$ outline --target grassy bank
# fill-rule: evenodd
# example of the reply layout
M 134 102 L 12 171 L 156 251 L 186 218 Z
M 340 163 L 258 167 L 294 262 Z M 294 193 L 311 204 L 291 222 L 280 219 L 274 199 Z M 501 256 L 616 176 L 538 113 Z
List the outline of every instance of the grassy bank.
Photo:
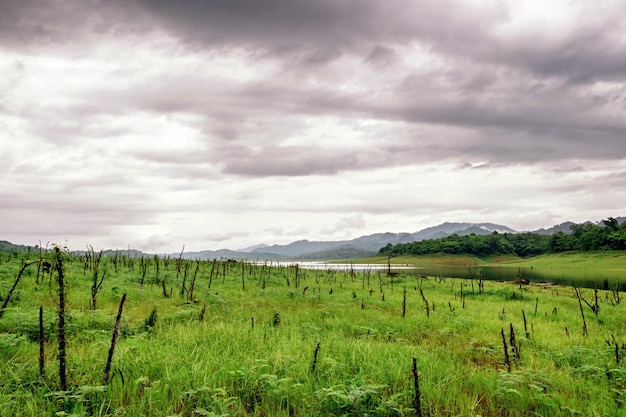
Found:
M 623 365 L 626 304 L 615 291 L 598 291 L 596 300 L 593 290 L 582 290 L 582 296 L 598 313 L 576 298 L 573 288 L 520 286 L 502 283 L 328 271 L 308 271 L 293 267 L 253 266 L 236 262 L 156 260 L 103 259 L 97 269 L 83 258 L 68 257 L 64 265 L 67 284 L 67 391 L 60 391 L 58 355 L 58 288 L 56 271 L 38 275 L 36 263 L 25 270 L 0 321 L 0 416 L 75 415 L 127 416 L 150 415 L 208 416 L 328 416 L 351 415 L 390 416 L 415 415 L 415 386 L 411 360 L 416 359 L 423 416 L 589 416 L 626 415 L 622 404 L 626 397 L 626 369 Z M 123 293 L 127 294 L 109 382 L 104 383 L 103 374 L 119 302 Z M 0 295 L 6 300 L 21 266 L 19 259 L 0 260 Z M 38 306 L 44 307 L 45 376 L 38 376 Z M 106 270 L 97 298 L 98 310 L 89 309 L 94 272 L 101 278 Z M 579 305 L 585 314 L 585 334 Z

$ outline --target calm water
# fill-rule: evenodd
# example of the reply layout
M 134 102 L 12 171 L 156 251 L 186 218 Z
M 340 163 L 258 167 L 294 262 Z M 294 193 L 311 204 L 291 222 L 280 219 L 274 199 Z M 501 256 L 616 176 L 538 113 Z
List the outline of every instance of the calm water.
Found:
M 606 278 L 610 288 L 614 288 L 619 281 L 621 288 L 626 288 L 626 271 L 600 270 L 565 268 L 538 268 L 524 267 L 520 268 L 497 266 L 466 267 L 448 266 L 433 266 L 414 269 L 415 273 L 431 276 L 442 276 L 462 278 L 475 278 L 481 273 L 486 280 L 507 281 L 513 281 L 519 276 L 532 282 L 539 283 L 543 282 L 592 288 L 594 284 L 598 288 L 602 288 Z
M 614 289 L 618 281 L 621 288 L 626 288 L 626 271 L 591 269 L 561 268 L 538 268 L 524 267 L 520 268 L 499 266 L 484 266 L 476 267 L 439 265 L 435 266 L 423 266 L 417 267 L 409 265 L 392 265 L 390 270 L 402 274 L 416 274 L 430 276 L 458 278 L 477 278 L 480 273 L 486 280 L 505 281 L 513 281 L 519 276 L 532 282 L 539 283 L 543 282 L 592 288 L 594 284 L 598 288 L 603 288 L 604 280 L 608 280 L 610 289 Z M 387 272 L 387 265 L 347 264 L 330 264 L 315 262 L 298 262 L 300 267 L 308 269 L 344 271 L 348 272 L 352 269 L 359 272 Z M 285 265 L 292 265 L 296 262 L 279 263 Z

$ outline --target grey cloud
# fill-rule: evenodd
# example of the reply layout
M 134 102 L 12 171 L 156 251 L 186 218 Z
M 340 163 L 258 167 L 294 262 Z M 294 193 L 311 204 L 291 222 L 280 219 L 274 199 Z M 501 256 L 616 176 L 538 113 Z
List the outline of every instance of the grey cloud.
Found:
M 586 15 L 578 17 L 580 21 L 575 30 L 555 41 L 542 38 L 542 34 L 529 35 L 525 38 L 517 39 L 507 45 L 502 45 L 501 52 L 503 61 L 513 65 L 527 68 L 540 77 L 564 77 L 568 82 L 577 83 L 589 83 L 599 80 L 610 80 L 623 81 L 626 74 L 626 62 L 623 58 L 626 53 L 626 41 L 624 37 L 626 26 L 623 17 L 626 12 L 626 3 L 611 14 L 605 14 L 603 19 L 596 21 Z M 597 9 L 589 12 L 596 13 Z
M 339 171 L 354 168 L 358 163 L 353 155 L 347 154 L 336 154 L 329 150 L 313 147 L 298 147 L 294 146 L 284 147 L 277 147 L 269 146 L 258 152 L 249 151 L 244 154 L 236 156 L 225 162 L 223 172 L 247 176 L 282 176 L 327 175 L 334 174 Z
M 145 0 L 96 2 L 58 1 L 45 8 L 43 0 L 7 1 L 0 6 L 1 26 L 14 34 L 6 39 L 47 39 L 51 42 L 69 42 L 79 32 L 92 37 L 124 36 L 144 30 L 165 30 L 203 54 L 242 47 L 265 59 L 276 59 L 286 67 L 276 78 L 238 85 L 212 81 L 197 74 L 158 74 L 131 87 L 88 93 L 77 104 L 67 108 L 26 110 L 17 115 L 29 120 L 35 133 L 57 143 L 122 135 L 123 131 L 93 122 L 99 117 L 137 111 L 165 114 L 181 112 L 199 116 L 198 127 L 205 135 L 197 149 L 170 155 L 151 150 L 134 154 L 138 158 L 164 164 L 189 165 L 189 175 L 206 175 L 205 165 L 221 165 L 224 173 L 248 176 L 331 175 L 341 171 L 446 159 L 468 160 L 473 158 L 491 163 L 530 163 L 572 158 L 609 159 L 626 158 L 625 91 L 623 81 L 626 70 L 624 42 L 619 35 L 626 28 L 617 15 L 597 19 L 554 40 L 540 32 L 501 40 L 492 29 L 509 18 L 506 6 L 462 7 L 449 2 L 373 1 L 300 0 L 160 1 Z M 442 68 L 400 79 L 387 100 L 379 100 L 368 91 L 349 94 L 334 87 L 350 80 L 350 73 L 320 87 L 303 86 L 299 78 L 321 76 L 318 67 L 349 54 L 359 57 L 358 61 L 383 72 L 388 64 L 400 65 L 403 50 L 414 41 L 423 46 L 446 64 Z M 298 116 L 328 115 L 351 119 L 364 118 L 394 123 L 394 142 L 337 154 L 321 147 L 284 147 L 279 144 L 298 128 Z M 459 129 L 454 136 L 440 130 L 431 136 L 418 133 L 412 127 L 424 125 Z M 608 94 L 592 92 L 595 81 L 616 81 L 621 84 Z
M 384 67 L 394 63 L 398 59 L 397 54 L 393 48 L 388 47 L 380 45 L 376 45 L 372 50 L 365 60 L 366 63 L 378 68 L 384 68 Z
M 355 0 L 269 0 L 261 2 L 253 0 L 183 0 L 83 1 L 5 0 L 0 6 L 0 32 L 5 44 L 17 41 L 24 43 L 69 43 L 86 38 L 109 36 L 128 36 L 162 29 L 187 43 L 196 50 L 244 47 L 266 56 L 282 59 L 295 55 L 302 65 L 316 66 L 348 54 L 359 54 L 368 62 L 389 60 L 391 47 L 417 42 L 445 57 L 465 57 L 473 61 L 527 70 L 539 77 L 561 77 L 575 83 L 606 79 L 623 80 L 626 64 L 622 58 L 626 53 L 626 43 L 623 38 L 626 27 L 622 17 L 626 11 L 626 6 L 617 2 L 603 2 L 603 7 L 581 4 L 579 16 L 575 16 L 576 29 L 563 33 L 556 39 L 552 39 L 544 32 L 529 32 L 506 38 L 498 37 L 497 28 L 508 23 L 512 16 L 506 6 L 497 3 L 472 6 L 450 1 L 435 1 L 379 0 L 366 2 Z
M 124 36 L 134 33 L 145 33 L 149 28 L 132 17 L 135 13 L 133 3 L 116 0 L 100 0 L 90 1 L 72 0 L 68 1 L 58 0 L 3 0 L 0 4 L 0 45 L 9 48 L 28 48 L 39 49 L 64 45 L 70 45 L 88 38 L 100 37 L 104 35 L 115 36 Z

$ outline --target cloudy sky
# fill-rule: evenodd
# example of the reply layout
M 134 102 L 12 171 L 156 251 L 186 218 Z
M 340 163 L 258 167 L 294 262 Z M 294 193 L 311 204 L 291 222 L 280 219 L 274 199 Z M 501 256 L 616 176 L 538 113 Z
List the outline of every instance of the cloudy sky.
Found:
M 597 220 L 626 213 L 626 3 L 621 0 L 500 0 L 0 0 L 0 240 L 29 244 L 60 242 L 73 249 L 127 247 L 164 252 L 241 247 L 261 243 L 287 243 L 297 239 L 339 240 L 377 232 L 412 232 L 447 221 L 494 222 L 525 231 L 566 221 Z

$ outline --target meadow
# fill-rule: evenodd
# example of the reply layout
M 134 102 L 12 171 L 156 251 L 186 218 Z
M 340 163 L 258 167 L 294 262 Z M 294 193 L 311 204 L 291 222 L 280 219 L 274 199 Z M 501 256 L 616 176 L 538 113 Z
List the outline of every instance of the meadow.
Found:
M 193 261 L 178 256 L 134 258 L 124 256 L 100 257 L 98 252 L 71 254 L 63 250 L 15 255 L 0 253 L 0 416 L 433 416 L 626 416 L 625 305 L 622 292 L 611 284 L 610 290 L 523 284 L 412 275 L 326 270 L 306 270 L 296 266 L 256 265 L 229 260 Z

